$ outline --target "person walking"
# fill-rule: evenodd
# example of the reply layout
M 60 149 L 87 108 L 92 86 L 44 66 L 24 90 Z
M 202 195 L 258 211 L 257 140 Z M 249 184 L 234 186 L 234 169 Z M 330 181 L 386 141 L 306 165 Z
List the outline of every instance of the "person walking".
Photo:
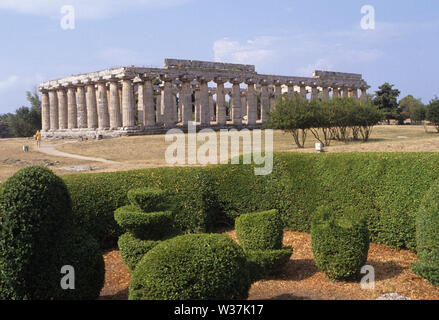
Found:
M 38 129 L 35 135 L 36 144 L 38 149 L 40 148 L 41 144 L 41 133 Z

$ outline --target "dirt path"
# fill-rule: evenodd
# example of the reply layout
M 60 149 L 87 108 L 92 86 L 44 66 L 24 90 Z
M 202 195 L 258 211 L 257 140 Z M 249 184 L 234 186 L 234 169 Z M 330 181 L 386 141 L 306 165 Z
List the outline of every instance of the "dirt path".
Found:
M 55 149 L 55 145 L 47 144 L 43 144 L 38 151 L 49 155 L 56 156 L 65 157 L 69 158 L 82 160 L 94 162 L 99 162 L 111 165 L 119 165 L 123 163 L 108 160 L 100 158 L 89 157 L 73 154 L 62 152 Z M 66 142 L 68 143 L 63 143 L 65 144 L 70 143 L 72 142 Z

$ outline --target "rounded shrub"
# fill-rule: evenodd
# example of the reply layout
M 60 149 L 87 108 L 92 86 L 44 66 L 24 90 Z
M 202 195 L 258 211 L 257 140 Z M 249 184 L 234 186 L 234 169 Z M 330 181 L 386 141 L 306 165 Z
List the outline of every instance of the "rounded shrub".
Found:
M 160 189 L 154 188 L 138 188 L 129 190 L 127 195 L 129 200 L 131 204 L 138 206 L 142 211 L 147 212 L 162 211 L 168 209 L 166 204 L 167 200 L 167 195 L 166 191 Z
M 226 235 L 212 234 L 189 234 L 176 237 L 160 243 L 146 254 L 136 267 L 131 281 L 129 299 L 134 300 L 217 300 L 246 299 L 251 285 L 251 280 L 248 272 L 246 259 L 242 248 Z
M 134 205 L 129 205 L 117 209 L 114 214 L 116 222 L 126 231 L 130 232 L 136 237 L 143 240 L 159 240 L 168 235 L 172 232 L 172 212 L 170 211 L 145 213 L 138 207 Z
M 12 300 L 89 299 L 97 298 L 103 285 L 103 279 L 105 270 L 102 256 L 95 241 L 77 230 L 73 222 L 71 202 L 65 183 L 50 170 L 43 167 L 29 167 L 19 171 L 4 183 L 0 195 L 0 299 Z M 71 265 L 84 279 L 75 278 L 79 281 L 76 286 L 77 290 L 62 290 L 60 284 L 62 276 L 60 268 L 65 265 Z M 91 281 L 85 281 L 90 275 L 95 278 Z
M 416 232 L 417 246 L 418 262 L 414 263 L 411 267 L 414 272 L 430 281 L 434 286 L 439 286 L 439 181 L 437 181 L 426 194 L 421 205 L 416 218 Z
M 317 267 L 323 272 L 332 280 L 354 280 L 358 278 L 362 268 L 366 263 L 368 255 L 369 245 L 369 232 L 365 220 L 360 218 L 355 218 L 348 210 L 343 217 L 337 218 L 326 208 L 319 208 L 312 218 L 311 225 L 311 240 L 312 250 Z
M 269 276 L 279 270 L 289 261 L 293 251 L 293 247 L 286 247 L 281 249 L 275 250 L 249 250 L 245 251 L 249 265 L 249 270 L 253 281 L 257 281 L 265 278 Z
M 146 253 L 154 247 L 159 243 L 158 241 L 148 240 L 142 240 L 135 237 L 130 233 L 128 232 L 119 237 L 118 245 L 122 259 L 129 269 L 130 271 L 134 270 L 136 266 Z
M 238 217 L 235 222 L 236 236 L 241 246 L 246 250 L 276 250 L 282 248 L 283 234 L 283 224 L 280 216 L 276 210 L 271 210 L 269 211 L 245 214 Z

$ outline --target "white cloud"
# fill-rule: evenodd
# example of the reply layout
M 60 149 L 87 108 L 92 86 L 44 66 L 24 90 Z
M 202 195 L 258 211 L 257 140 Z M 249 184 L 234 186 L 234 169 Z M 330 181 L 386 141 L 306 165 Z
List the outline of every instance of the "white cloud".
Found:
M 151 61 L 145 61 L 145 55 L 139 53 L 135 51 L 123 48 L 112 47 L 114 48 L 107 48 L 101 51 L 97 54 L 97 58 L 101 60 L 107 64 L 109 64 L 113 67 L 117 67 L 133 65 L 140 67 L 140 66 L 144 66 L 151 65 Z
M 114 13 L 140 7 L 152 8 L 163 7 L 170 7 L 184 4 L 192 0 L 126 0 L 122 1 L 118 0 L 68 0 L 70 1 L 60 0 L 0 0 L 0 11 L 2 9 L 25 14 L 30 14 L 54 17 L 61 17 L 61 8 L 65 5 L 72 5 L 75 9 L 76 17 L 79 19 L 97 19 L 107 17 Z
M 0 92 L 5 91 L 9 89 L 15 85 L 18 82 L 19 78 L 19 77 L 15 75 L 11 75 L 5 80 L 0 80 Z

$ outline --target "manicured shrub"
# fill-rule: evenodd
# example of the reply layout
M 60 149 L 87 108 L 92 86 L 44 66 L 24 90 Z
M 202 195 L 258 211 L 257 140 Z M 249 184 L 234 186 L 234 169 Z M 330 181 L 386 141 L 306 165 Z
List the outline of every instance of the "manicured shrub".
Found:
M 426 195 L 421 206 L 416 219 L 416 232 L 417 242 L 418 262 L 414 263 L 411 267 L 414 272 L 430 281 L 434 286 L 439 286 L 439 182 L 436 182 Z
M 117 222 L 124 230 L 131 233 L 136 237 L 143 240 L 159 240 L 172 233 L 172 211 L 158 212 L 150 212 L 148 213 L 142 212 L 140 208 L 132 205 L 127 205 L 116 210 L 114 215 Z
M 96 241 L 77 229 L 73 222 L 71 203 L 68 191 L 64 182 L 47 168 L 39 167 L 29 167 L 19 171 L 3 185 L 0 196 L 0 299 L 13 300 L 29 299 L 34 300 L 65 299 L 94 299 L 98 297 L 103 284 L 105 271 L 103 259 Z M 62 290 L 60 283 L 62 277 L 60 272 L 63 265 L 70 265 L 74 267 L 77 277 L 76 290 Z
M 147 252 L 157 245 L 160 241 L 146 240 L 142 240 L 135 237 L 130 233 L 128 232 L 119 237 L 118 245 L 123 262 L 127 265 L 131 272 L 134 271 L 135 267 Z
M 285 247 L 285 248 L 274 250 L 246 250 L 245 252 L 249 265 L 249 270 L 253 281 L 257 281 L 265 278 L 278 271 L 289 261 L 293 251 L 293 247 Z
M 251 285 L 246 259 L 242 248 L 227 236 L 216 234 L 190 234 L 181 236 L 162 242 L 148 252 L 139 263 L 134 271 L 130 287 L 129 299 L 134 300 L 215 300 L 246 299 Z
M 311 229 L 312 250 L 317 267 L 323 272 L 332 280 L 354 280 L 360 275 L 361 269 L 366 263 L 368 255 L 369 245 L 369 234 L 365 220 L 352 217 L 351 212 L 342 218 L 336 218 L 330 210 L 326 208 L 319 208 L 313 217 Z
M 236 235 L 241 246 L 246 250 L 274 250 L 282 248 L 283 234 L 283 224 L 277 210 L 271 210 L 257 213 L 244 214 L 237 218 L 235 223 L 236 231 Z
M 138 188 L 136 189 L 132 189 L 128 191 L 127 197 L 131 204 L 136 205 L 144 212 L 154 212 L 167 210 L 169 206 L 166 192 L 164 190 L 153 188 Z
M 114 220 L 114 210 L 129 203 L 126 190 L 148 187 L 159 188 L 166 191 L 175 207 L 174 226 L 180 232 L 199 232 L 214 231 L 220 225 L 233 226 L 236 217 L 250 212 L 277 209 L 286 229 L 309 233 L 311 228 L 311 215 L 319 205 L 332 205 L 335 211 L 341 215 L 345 206 L 354 207 L 356 212 L 366 215 L 372 241 L 396 248 L 407 248 L 416 251 L 415 216 L 423 198 L 433 182 L 439 178 L 439 155 L 434 153 L 363 153 L 317 154 L 275 153 L 274 158 L 273 173 L 266 176 L 255 176 L 253 165 L 230 165 L 182 168 L 159 168 L 107 173 L 63 175 L 72 197 L 75 222 L 99 241 L 102 247 L 110 247 L 116 244 L 118 236 L 124 233 Z

